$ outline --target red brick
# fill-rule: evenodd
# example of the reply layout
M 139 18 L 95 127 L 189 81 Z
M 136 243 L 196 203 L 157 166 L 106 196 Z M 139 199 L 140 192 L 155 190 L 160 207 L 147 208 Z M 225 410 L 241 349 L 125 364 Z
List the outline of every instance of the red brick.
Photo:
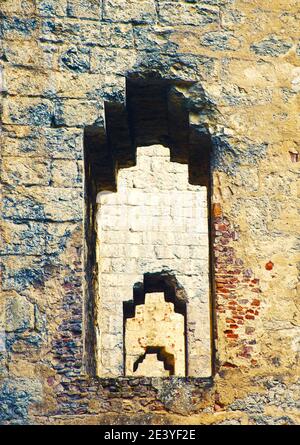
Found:
M 237 334 L 230 333 L 226 334 L 227 338 L 236 339 L 238 338 L 238 334 Z
M 214 203 L 213 206 L 213 216 L 216 218 L 218 218 L 222 216 L 222 214 L 221 205 L 218 203 Z
M 260 306 L 260 301 L 256 299 L 253 299 L 251 303 L 252 306 Z
M 273 269 L 274 263 L 271 261 L 269 261 L 269 262 L 265 264 L 265 269 L 269 271 Z
M 248 314 L 244 317 L 249 320 L 253 320 L 256 318 L 252 315 L 248 315 Z

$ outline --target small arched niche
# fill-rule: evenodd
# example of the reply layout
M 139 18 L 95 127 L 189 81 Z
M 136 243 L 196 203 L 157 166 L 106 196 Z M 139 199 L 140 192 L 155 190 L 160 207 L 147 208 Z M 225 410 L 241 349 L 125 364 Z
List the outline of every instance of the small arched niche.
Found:
M 187 297 L 184 290 L 174 275 L 165 270 L 151 274 L 145 274 L 143 283 L 134 284 L 133 300 L 124 302 L 124 353 L 125 375 L 131 376 L 185 376 L 187 365 L 187 338 L 186 309 Z
M 86 273 L 87 277 L 86 296 L 86 363 L 89 371 L 101 377 L 115 377 L 127 375 L 211 377 L 211 318 L 209 264 L 209 156 L 210 146 L 207 135 L 197 134 L 190 128 L 188 111 L 181 96 L 169 81 L 130 79 L 127 83 L 126 105 L 106 103 L 106 129 L 85 129 L 86 219 Z M 151 317 L 153 330 L 150 334 Z
M 131 367 L 131 363 L 128 364 L 128 370 L 126 375 L 130 375 L 132 371 L 132 376 L 148 376 L 150 375 L 154 377 L 166 377 L 170 376 L 175 375 L 176 371 L 175 362 L 175 358 L 172 353 L 168 353 L 164 347 L 146 347 L 145 353 L 136 360 L 133 365 L 133 373 Z

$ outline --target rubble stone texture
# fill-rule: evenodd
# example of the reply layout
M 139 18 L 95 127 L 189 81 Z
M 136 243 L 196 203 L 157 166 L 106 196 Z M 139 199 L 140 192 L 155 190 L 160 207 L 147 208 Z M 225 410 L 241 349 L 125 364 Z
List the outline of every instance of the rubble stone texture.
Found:
M 137 166 L 120 170 L 117 177 L 117 193 L 103 191 L 98 194 L 97 231 L 98 240 L 99 288 L 98 321 L 100 334 L 98 350 L 100 376 L 119 376 L 123 374 L 123 317 L 123 301 L 133 299 L 133 286 L 142 281 L 144 273 L 159 273 L 163 271 L 174 275 L 187 294 L 187 323 L 189 328 L 188 343 L 189 376 L 211 377 L 211 358 L 208 240 L 207 193 L 206 187 L 188 184 L 188 165 L 170 162 L 169 148 L 161 146 L 137 148 Z M 167 324 L 162 334 L 168 336 Z M 181 370 L 179 375 L 186 375 Z
M 299 424 L 300 327 L 298 290 L 299 256 L 297 245 L 299 226 L 297 183 L 299 167 L 299 101 L 300 79 L 299 2 L 295 0 L 250 1 L 240 0 L 167 1 L 163 0 L 1 0 L 1 268 L 0 329 L 0 422 L 4 424 L 278 424 Z M 86 227 L 94 227 L 87 186 L 90 182 L 85 153 L 105 156 L 96 162 L 97 170 L 91 192 L 98 193 L 114 182 L 114 175 L 134 166 L 135 156 L 127 148 L 147 145 L 169 145 L 172 163 L 188 163 L 190 184 L 197 185 L 193 178 L 201 178 L 209 189 L 210 262 L 211 292 L 212 377 L 137 377 L 97 378 L 89 362 L 95 343 L 92 332 L 97 320 L 93 319 L 92 280 L 87 284 L 87 276 L 98 277 L 97 267 L 89 276 L 86 263 L 93 260 L 93 252 L 87 242 Z M 87 145 L 94 135 L 98 142 L 89 152 Z M 98 143 L 106 147 L 108 152 L 99 149 Z

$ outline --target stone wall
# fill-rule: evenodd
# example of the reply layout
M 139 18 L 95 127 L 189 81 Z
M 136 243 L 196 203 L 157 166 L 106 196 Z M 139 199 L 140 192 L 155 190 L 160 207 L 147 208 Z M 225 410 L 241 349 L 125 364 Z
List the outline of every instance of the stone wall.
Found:
M 298 26 L 300 13 L 298 2 L 293 0 L 254 1 L 238 0 L 169 1 L 139 0 L 1 0 L 1 183 L 2 187 L 1 244 L 2 289 L 0 304 L 0 418 L 2 423 L 127 423 L 286 424 L 299 423 L 299 301 L 297 295 L 298 274 L 296 241 L 299 234 L 296 185 L 298 162 L 300 48 Z M 86 128 L 106 128 L 104 103 L 125 104 L 125 77 L 138 76 L 145 78 L 163 78 L 176 83 L 173 104 L 179 96 L 184 98 L 190 133 L 189 146 L 194 157 L 203 148 L 194 141 L 204 133 L 211 141 L 212 251 L 214 374 L 211 380 L 195 378 L 92 378 L 84 367 L 86 352 L 84 339 L 86 332 L 84 254 L 83 133 Z

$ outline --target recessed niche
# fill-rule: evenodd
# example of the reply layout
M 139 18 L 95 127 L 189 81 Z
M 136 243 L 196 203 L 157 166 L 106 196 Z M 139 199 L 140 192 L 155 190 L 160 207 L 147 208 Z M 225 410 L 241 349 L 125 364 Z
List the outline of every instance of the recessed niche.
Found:
M 85 136 L 86 196 L 86 268 L 87 280 L 86 295 L 86 359 L 88 371 L 101 377 L 136 376 L 162 377 L 177 376 L 211 377 L 211 323 L 209 249 L 209 173 L 208 169 L 209 149 L 207 137 L 202 135 L 197 138 L 189 127 L 188 112 L 168 82 L 151 83 L 127 81 L 127 106 L 106 104 L 106 130 L 87 128 Z

